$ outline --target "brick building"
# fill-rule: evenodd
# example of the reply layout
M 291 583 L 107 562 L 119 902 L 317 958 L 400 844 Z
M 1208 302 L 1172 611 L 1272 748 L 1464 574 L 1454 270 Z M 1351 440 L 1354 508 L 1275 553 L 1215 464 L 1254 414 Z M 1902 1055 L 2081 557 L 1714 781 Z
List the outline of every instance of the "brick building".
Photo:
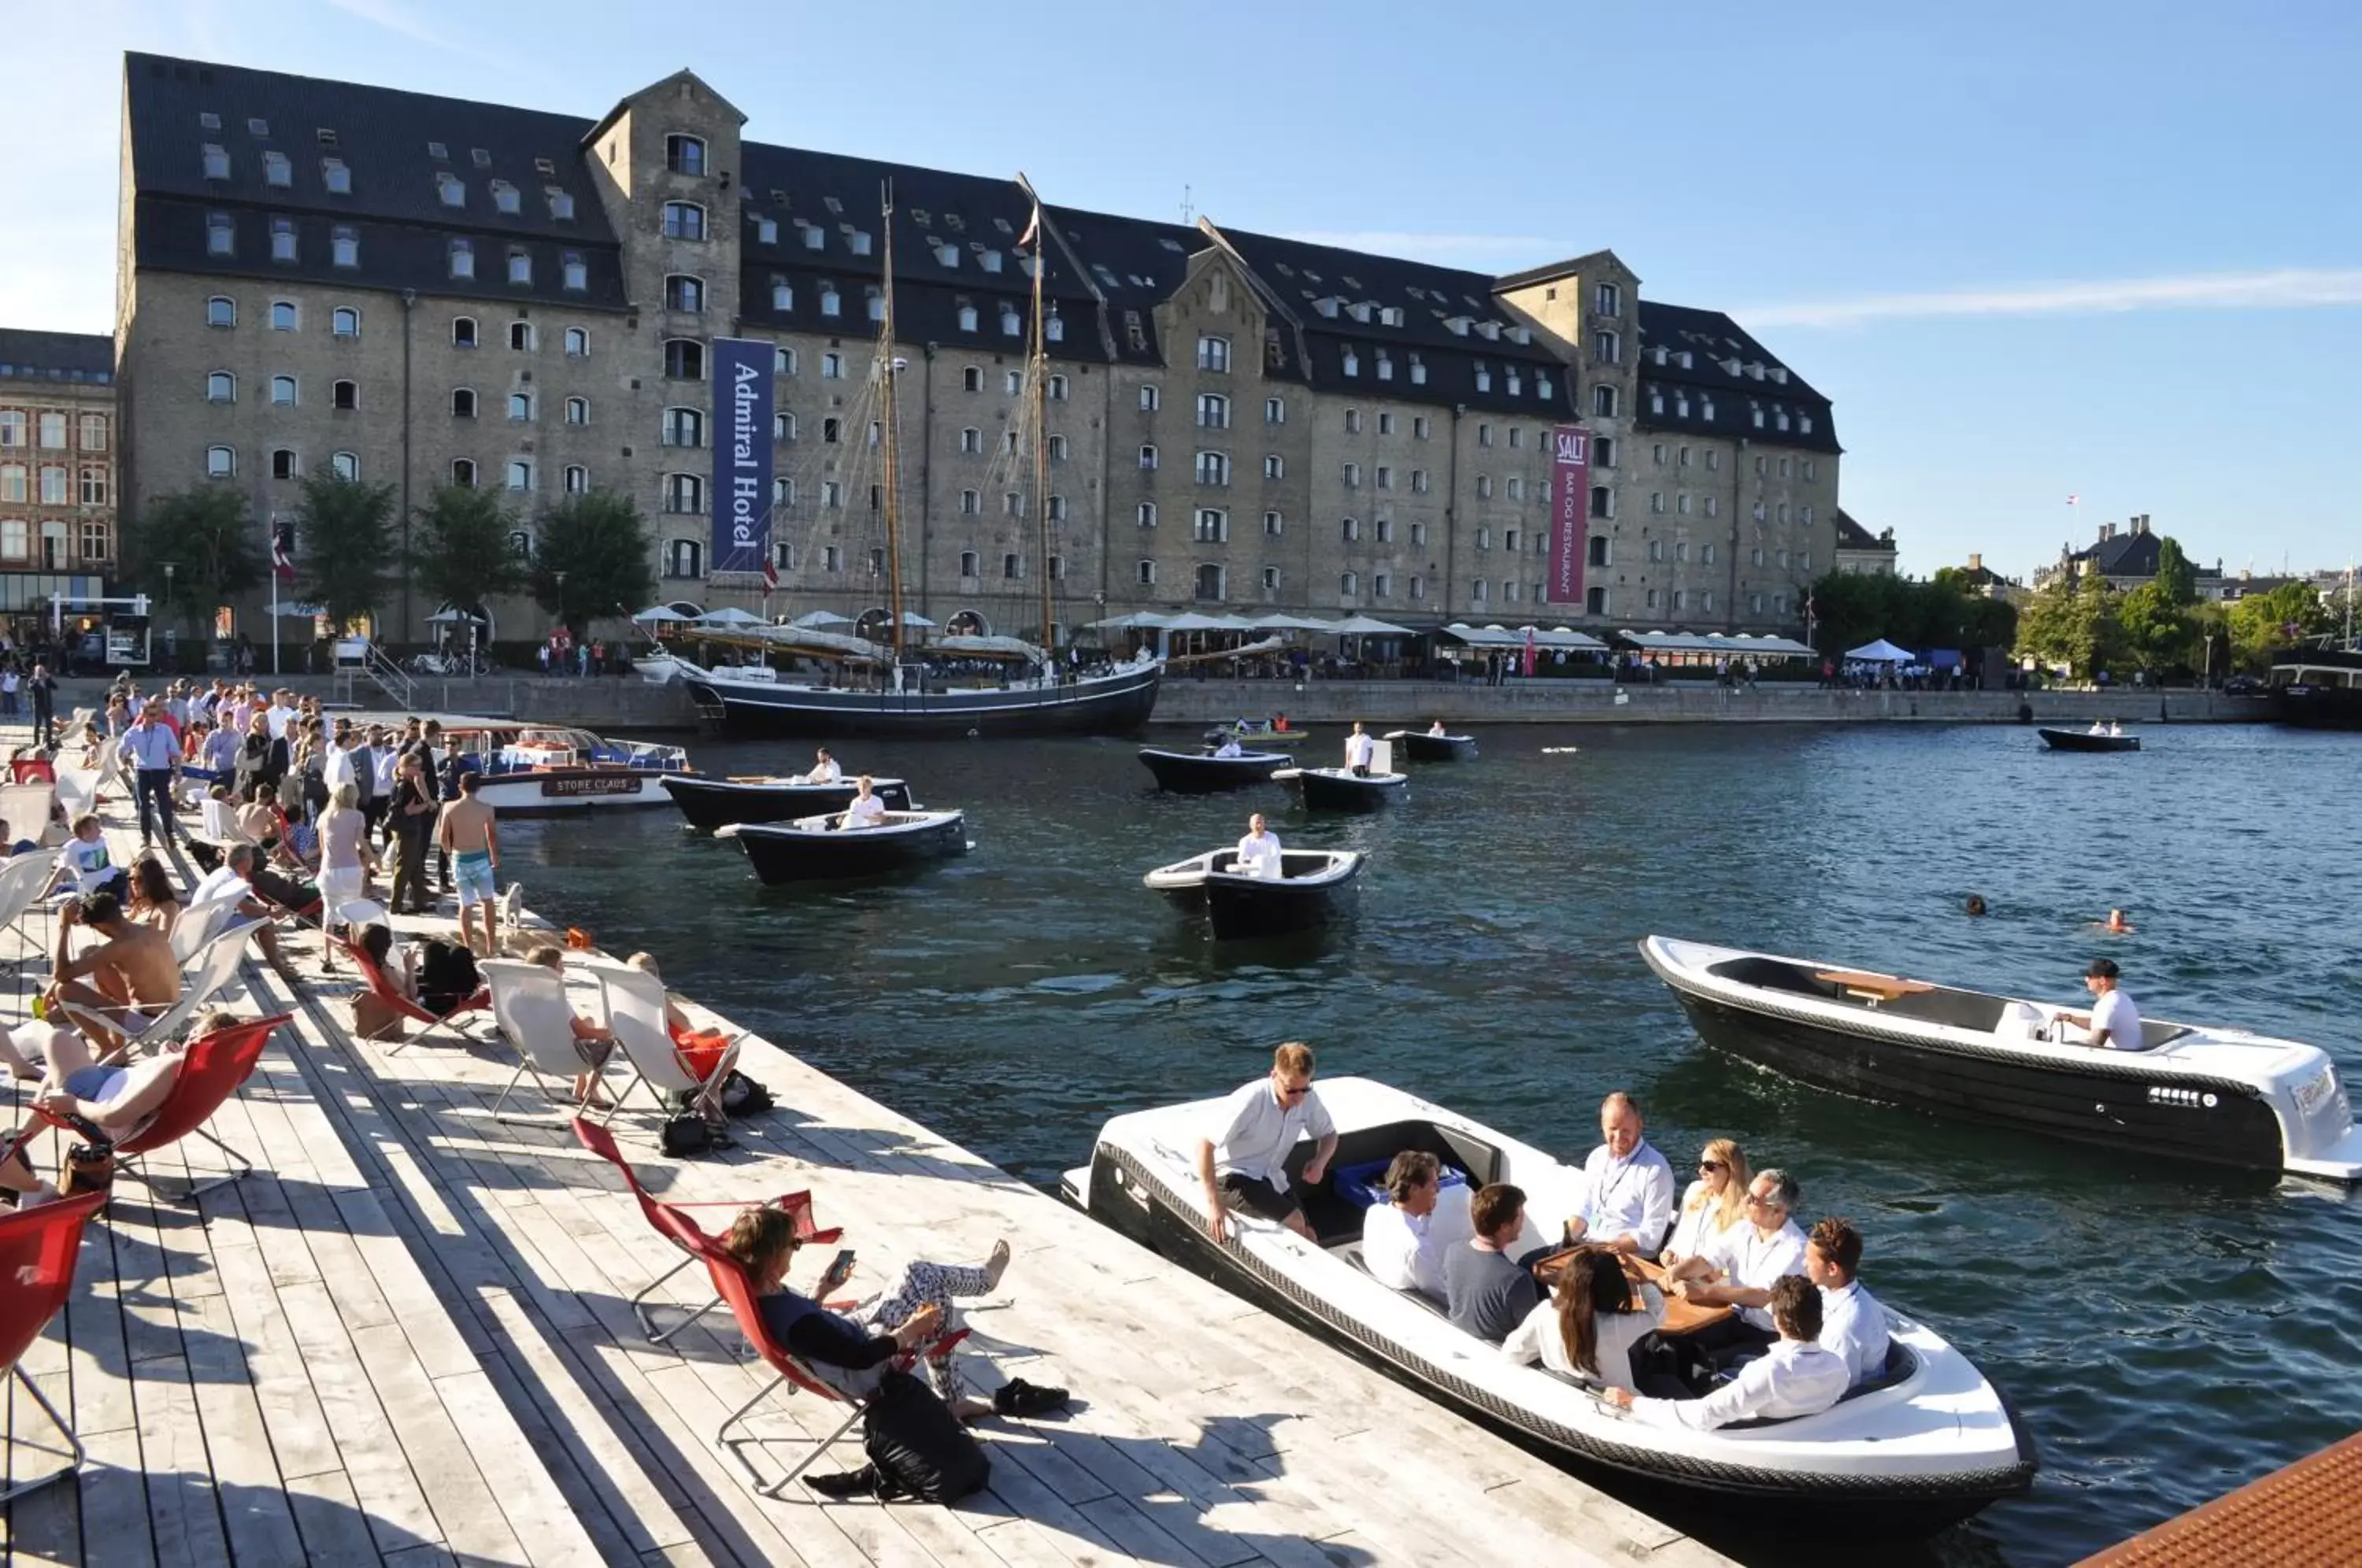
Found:
M 116 411 L 114 343 L 105 336 L 0 329 L 0 614 L 20 618 L 44 607 L 53 596 L 95 597 L 105 592 L 105 580 L 116 559 Z

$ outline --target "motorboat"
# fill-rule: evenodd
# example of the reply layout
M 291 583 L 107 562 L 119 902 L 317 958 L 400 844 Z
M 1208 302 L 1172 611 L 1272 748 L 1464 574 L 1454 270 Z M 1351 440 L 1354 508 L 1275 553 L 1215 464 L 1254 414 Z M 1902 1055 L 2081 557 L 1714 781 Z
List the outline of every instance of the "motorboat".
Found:
M 1387 765 L 1382 761 L 1363 776 L 1342 767 L 1301 768 L 1292 767 L 1273 771 L 1269 777 L 1290 787 L 1307 810 L 1371 813 L 1383 810 L 1403 797 L 1407 790 L 1407 776 L 1387 770 Z
M 839 814 L 814 815 L 785 823 L 732 823 L 717 828 L 715 836 L 737 841 L 759 879 L 768 886 L 807 880 L 852 878 L 894 872 L 965 854 L 968 846 L 963 813 L 957 810 L 888 812 L 876 826 L 841 828 Z
M 2141 1049 L 2092 1049 L 2053 1021 L 2058 1007 L 1811 961 L 1651 935 L 1640 944 L 1644 959 L 1676 995 L 1706 1043 L 1821 1088 L 1933 1112 L 2109 1146 L 2350 1184 L 2362 1183 L 2362 1139 L 2334 1062 L 2317 1046 L 2229 1028 L 2144 1020 Z
M 695 776 L 683 749 L 675 745 L 607 739 L 581 727 L 466 714 L 355 711 L 336 715 L 363 728 L 380 724 L 399 734 L 411 718 L 431 719 L 439 726 L 443 751 L 471 758 L 480 777 L 477 797 L 507 819 L 575 814 L 582 811 L 665 806 L 665 779 Z
M 1228 740 L 1236 740 L 1242 745 L 1267 747 L 1296 746 L 1305 739 L 1308 732 L 1301 728 L 1283 727 L 1281 720 L 1240 720 L 1231 723 L 1216 725 L 1206 732 L 1204 737 L 1209 745 L 1219 745 Z
M 1051 668 L 984 686 L 946 686 L 931 681 L 917 664 L 897 667 L 883 686 L 785 679 L 761 667 L 703 669 L 685 665 L 680 675 L 693 699 L 730 734 L 819 737 L 1124 734 L 1142 728 L 1153 708 L 1164 666 L 1150 658 L 1069 680 Z
M 1396 731 L 1387 733 L 1383 738 L 1396 746 L 1407 760 L 1420 762 L 1448 762 L 1473 759 L 1478 754 L 1477 742 L 1473 735 L 1462 734 L 1437 734 L 1431 731 Z
M 1970 1516 L 1996 1499 L 2026 1491 L 2037 1468 L 2032 1438 L 1992 1384 L 1932 1327 L 1888 1309 L 1892 1346 L 1885 1374 L 1817 1415 L 1694 1431 L 1621 1411 L 1580 1381 L 1517 1362 L 1450 1323 L 1440 1301 L 1378 1283 L 1360 1260 L 1365 1209 L 1383 1199 L 1382 1174 L 1397 1153 L 1419 1149 L 1438 1155 L 1450 1181 L 1514 1183 L 1528 1194 L 1529 1229 L 1513 1253 L 1546 1244 L 1540 1227 L 1576 1209 L 1583 1170 L 1471 1119 L 1373 1079 L 1322 1077 L 1317 1088 L 1340 1137 L 1329 1171 L 1316 1187 L 1300 1178 L 1314 1144 L 1303 1141 L 1286 1164 L 1316 1241 L 1275 1223 L 1231 1215 L 1225 1242 L 1212 1242 L 1195 1159 L 1200 1139 L 1219 1133 L 1222 1100 L 1212 1099 L 1120 1115 L 1104 1124 L 1088 1165 L 1065 1173 L 1063 1195 L 1096 1218 L 1319 1337 L 1369 1360 L 1435 1401 L 1578 1472 L 1606 1471 L 1654 1485 L 1693 1507 L 1741 1507 L 1754 1518 L 1846 1518 L 1848 1530 L 1922 1533 Z
M 2138 736 L 2124 734 L 2118 727 L 2103 732 L 2098 729 L 2081 731 L 2043 727 L 2036 731 L 2049 749 L 2066 752 L 2136 752 L 2142 748 Z
M 1322 927 L 1352 907 L 1364 856 L 1355 851 L 1282 850 L 1279 877 L 1247 876 L 1236 870 L 1237 849 L 1231 846 L 1216 849 L 1146 873 L 1143 885 L 1164 893 L 1180 908 L 1204 913 L 1217 940 L 1279 935 Z
M 2362 644 L 2324 636 L 2274 654 L 2267 689 L 2276 722 L 2308 728 L 2362 729 Z
M 721 778 L 694 775 L 667 777 L 662 785 L 693 828 L 712 831 L 732 823 L 767 823 L 844 811 L 856 794 L 857 784 L 851 776 L 836 783 L 805 783 L 797 776 L 732 776 Z M 891 811 L 910 811 L 912 804 L 906 781 L 900 778 L 872 778 L 873 792 Z
M 1284 753 L 1247 752 L 1226 757 L 1209 752 L 1190 753 L 1146 746 L 1138 752 L 1139 758 L 1153 773 L 1160 789 L 1179 793 L 1210 793 L 1267 783 L 1276 767 L 1293 766 L 1295 758 Z

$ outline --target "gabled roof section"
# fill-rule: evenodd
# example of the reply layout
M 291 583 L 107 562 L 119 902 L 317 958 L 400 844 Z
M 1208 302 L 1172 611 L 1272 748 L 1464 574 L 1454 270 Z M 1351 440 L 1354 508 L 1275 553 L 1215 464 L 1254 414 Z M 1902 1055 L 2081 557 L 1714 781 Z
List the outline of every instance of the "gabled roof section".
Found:
M 2113 577 L 2155 577 L 2159 567 L 2160 537 L 2144 529 L 2122 531 L 2076 554 L 2075 558 L 2085 562 L 2100 575 Z
M 1570 276 L 1583 276 L 1596 272 L 1601 262 L 1610 263 L 1637 283 L 1640 281 L 1636 271 L 1610 248 L 1603 248 L 1584 255 L 1501 276 L 1494 280 L 1494 287 L 1504 293 L 1560 281 Z
M 616 119 L 636 105 L 657 99 L 662 92 L 687 81 L 710 95 L 713 103 L 725 109 L 742 127 L 748 117 L 691 70 L 685 67 L 658 82 L 648 85 L 620 101 L 585 131 L 579 139 L 580 145 L 586 149 L 595 142 Z
M 115 363 L 115 342 L 109 336 L 18 329 L 0 329 L 0 377 L 102 384 L 112 381 Z
M 1223 227 L 1220 235 L 1308 332 L 1473 354 L 1496 360 L 1525 360 L 1555 365 L 1557 357 L 1494 296 L 1496 280 L 1488 274 Z
M 1642 300 L 1639 303 L 1639 351 L 1636 372 L 1640 387 L 1640 427 L 1699 433 L 1832 452 L 1839 452 L 1829 402 L 1724 313 Z M 1665 414 L 1652 413 L 1652 388 L 1667 391 Z M 1686 398 L 1692 414 L 1681 415 L 1679 388 L 1706 395 Z M 1790 428 L 1780 429 L 1777 415 L 1785 412 Z M 1760 407 L 1765 422 L 1758 426 L 1753 416 Z
M 356 220 L 401 221 L 452 229 L 612 245 L 613 238 L 579 150 L 590 124 L 582 118 L 365 85 L 131 52 L 125 65 L 133 182 L 139 195 L 185 198 L 216 206 L 343 215 Z M 497 179 L 517 187 L 519 212 L 499 212 L 490 184 Z M 350 173 L 350 194 L 330 192 L 324 160 L 336 160 Z M 466 200 L 458 208 L 443 204 L 438 175 L 460 181 Z M 266 178 L 266 154 L 284 157 L 291 182 L 277 187 Z M 571 220 L 556 218 L 546 191 L 557 186 L 573 198 Z M 218 147 L 226 157 L 227 177 L 208 177 L 206 146 Z
M 1881 538 L 1873 535 L 1840 507 L 1835 510 L 1836 547 L 1838 550 L 1895 552 L 1897 547 L 1893 540 Z

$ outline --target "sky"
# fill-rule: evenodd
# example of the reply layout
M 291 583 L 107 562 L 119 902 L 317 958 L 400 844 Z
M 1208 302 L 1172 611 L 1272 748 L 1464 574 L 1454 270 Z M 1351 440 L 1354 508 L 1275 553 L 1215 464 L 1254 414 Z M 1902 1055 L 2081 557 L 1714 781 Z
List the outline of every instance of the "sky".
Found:
M 123 50 L 136 49 L 596 116 L 628 92 L 687 65 L 746 113 L 754 138 L 991 174 L 1025 171 L 1054 204 L 1290 234 L 1503 273 L 1606 246 L 1639 273 L 1645 296 L 1729 312 L 1836 405 L 1845 509 L 1874 531 L 1893 527 L 1908 573 L 1982 558 L 2015 577 L 2135 513 L 2230 572 L 2340 567 L 2362 550 L 2348 370 L 2362 355 L 2361 7 L 2349 1 L 1995 0 L 1972 7 L 1829 3 L 1546 7 L 1493 17 L 1392 0 L 976 6 L 922 0 L 866 8 L 785 0 L 684 11 L 602 0 L 93 0 L 17 5 L 0 28 L 14 67 L 0 115 L 0 326 L 111 331 Z

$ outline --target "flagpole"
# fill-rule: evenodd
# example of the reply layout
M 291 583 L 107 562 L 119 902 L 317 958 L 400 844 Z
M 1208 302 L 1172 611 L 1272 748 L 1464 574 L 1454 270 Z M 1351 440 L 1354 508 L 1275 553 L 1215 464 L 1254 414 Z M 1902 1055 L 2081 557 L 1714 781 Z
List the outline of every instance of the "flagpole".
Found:
M 280 602 L 279 595 L 281 574 L 278 569 L 278 537 L 274 527 L 272 535 L 271 601 L 270 609 L 272 660 L 272 673 L 275 679 L 281 674 L 280 628 Z

